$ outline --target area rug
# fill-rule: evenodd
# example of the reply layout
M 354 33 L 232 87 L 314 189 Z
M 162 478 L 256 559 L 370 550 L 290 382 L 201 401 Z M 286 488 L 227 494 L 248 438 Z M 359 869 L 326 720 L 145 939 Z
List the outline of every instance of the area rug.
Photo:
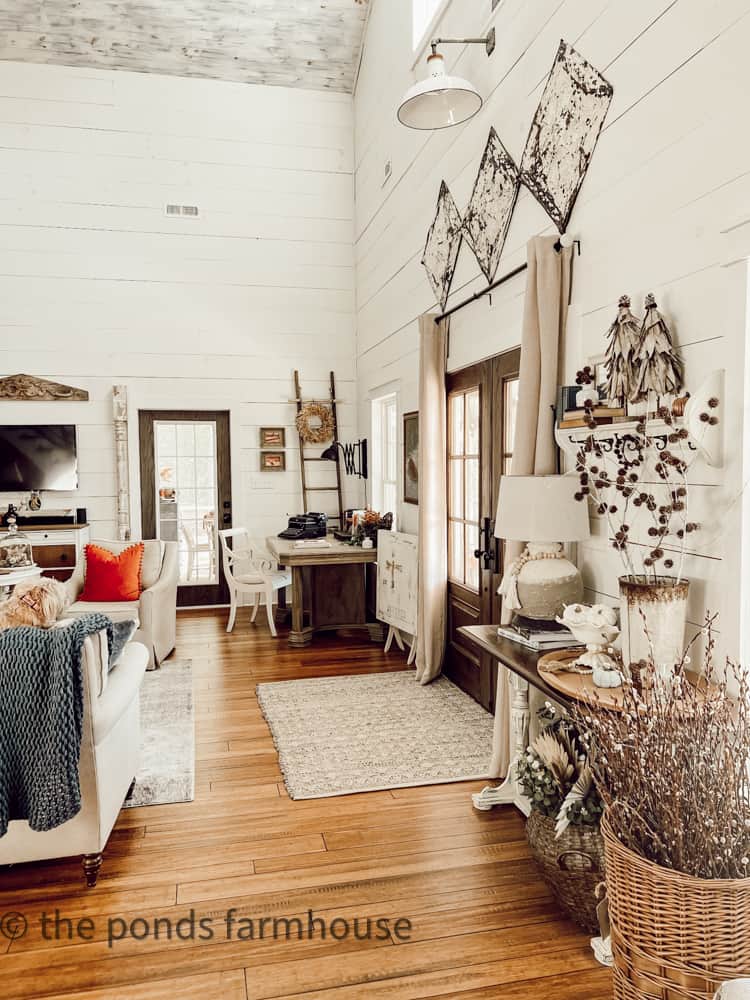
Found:
M 125 808 L 192 801 L 194 797 L 195 773 L 195 730 L 192 670 L 191 660 L 166 660 L 158 670 L 148 672 L 144 675 L 140 695 L 141 721 L 141 763 L 132 794 L 124 804 Z
M 272 733 L 289 796 L 293 799 L 319 798 L 367 791 L 435 784 L 486 777 L 491 756 L 493 717 L 445 677 L 423 687 L 417 683 L 412 670 L 364 675 L 320 678 L 259 684 L 256 689 L 259 702 Z

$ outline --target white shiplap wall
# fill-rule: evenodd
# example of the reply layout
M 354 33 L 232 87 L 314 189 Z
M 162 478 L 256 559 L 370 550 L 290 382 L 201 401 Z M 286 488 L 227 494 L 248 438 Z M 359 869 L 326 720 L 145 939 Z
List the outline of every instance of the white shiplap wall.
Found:
M 89 389 L 90 403 L 60 404 L 0 403 L 0 422 L 74 422 L 79 425 L 81 484 L 77 495 L 46 497 L 47 505 L 87 506 L 95 536 L 113 536 L 115 487 L 111 389 L 116 382 L 129 387 L 134 534 L 138 535 L 137 408 L 230 409 L 235 521 L 261 534 L 278 530 L 287 513 L 302 509 L 294 419 L 292 371 L 299 367 L 306 393 L 326 394 L 330 368 L 336 372 L 343 437 L 351 437 L 355 423 L 352 150 L 352 103 L 348 95 L 136 74 L 0 62 L 0 373 L 27 372 Z M 259 473 L 258 427 L 283 424 L 287 429 L 287 472 Z M 165 203 L 198 204 L 199 219 L 166 218 Z
M 690 619 L 699 621 L 706 607 L 721 610 L 727 650 L 737 653 L 739 622 L 741 491 L 748 472 L 742 456 L 747 278 L 745 258 L 750 248 L 750 138 L 742 125 L 750 82 L 750 6 L 746 0 L 504 0 L 491 16 L 489 0 L 448 3 L 437 30 L 444 36 L 479 35 L 494 23 L 499 44 L 489 60 L 480 47 L 446 47 L 447 68 L 474 81 L 487 99 L 481 113 L 462 127 L 423 134 L 399 127 L 394 117 L 398 99 L 413 79 L 410 4 L 395 0 L 377 0 L 372 10 L 355 101 L 356 267 L 360 431 L 368 428 L 368 395 L 385 382 L 399 386 L 401 410 L 417 408 L 417 316 L 435 305 L 420 259 L 441 179 L 445 179 L 462 211 L 467 204 L 490 126 L 494 126 L 514 158 L 519 161 L 535 109 L 561 37 L 571 43 L 611 80 L 616 94 L 571 222 L 570 233 L 582 239 L 583 255 L 576 261 L 566 354 L 566 381 L 587 358 L 602 353 L 619 294 L 628 291 L 637 307 L 651 290 L 672 322 L 685 363 L 687 386 L 695 389 L 709 369 L 727 368 L 726 465 L 721 471 L 694 466 L 698 514 L 704 524 L 686 569 L 692 579 Z M 518 345 L 525 279 L 519 278 L 453 318 L 449 366 L 453 370 Z M 539 205 L 523 188 L 512 222 L 499 274 L 523 262 L 529 236 L 555 231 Z M 590 597 L 616 602 L 618 563 L 597 534 L 579 553 Z M 450 302 L 455 302 L 486 284 L 467 246 L 462 247 Z M 402 507 L 400 521 L 405 530 L 416 530 L 416 508 Z M 393 177 L 382 186 L 383 164 L 392 159 Z

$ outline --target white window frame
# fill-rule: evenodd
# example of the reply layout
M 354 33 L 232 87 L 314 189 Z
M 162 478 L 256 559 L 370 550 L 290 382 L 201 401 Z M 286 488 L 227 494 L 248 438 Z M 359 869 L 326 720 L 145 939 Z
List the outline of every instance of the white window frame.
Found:
M 371 398 L 371 404 L 372 502 L 373 509 L 381 513 L 392 511 L 394 518 L 394 528 L 397 519 L 399 500 L 399 416 L 398 394 L 394 391 Z M 392 437 L 387 434 L 388 416 L 391 411 L 394 417 Z M 389 493 L 393 498 L 393 504 L 388 498 Z M 389 467 L 393 470 L 393 474 L 389 475 Z

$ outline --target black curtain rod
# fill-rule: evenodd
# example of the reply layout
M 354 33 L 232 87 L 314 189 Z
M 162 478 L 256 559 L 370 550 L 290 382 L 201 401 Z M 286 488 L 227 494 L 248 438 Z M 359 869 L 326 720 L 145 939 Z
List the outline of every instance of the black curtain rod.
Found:
M 439 315 L 435 319 L 435 323 L 438 323 L 481 298 L 528 269 L 528 263 L 524 263 L 507 273 L 503 275 L 485 288 L 475 293 Z M 561 241 L 558 239 L 554 245 L 554 249 L 559 253 L 563 248 Z M 580 257 L 580 240 L 575 240 L 572 245 L 576 248 Z

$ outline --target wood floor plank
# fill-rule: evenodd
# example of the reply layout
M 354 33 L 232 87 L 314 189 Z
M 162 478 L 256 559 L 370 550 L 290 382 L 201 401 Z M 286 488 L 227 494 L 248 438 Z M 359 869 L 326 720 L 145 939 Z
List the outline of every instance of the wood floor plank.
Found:
M 0 869 L 0 913 L 18 909 L 30 922 L 26 937 L 10 942 L 0 938 L 0 968 L 4 1000 L 158 1000 L 245 1000 L 264 997 L 316 997 L 337 1000 L 420 997 L 505 998 L 509 1000 L 603 1000 L 611 991 L 609 971 L 596 966 L 586 937 L 562 917 L 526 848 L 523 818 L 509 806 L 483 814 L 472 809 L 470 795 L 486 783 L 475 781 L 302 801 L 290 800 L 279 771 L 275 747 L 255 694 L 256 683 L 406 668 L 403 657 L 357 635 L 325 635 L 304 651 L 288 648 L 283 628 L 275 640 L 264 626 L 238 625 L 230 636 L 225 631 L 226 611 L 180 611 L 176 659 L 193 659 L 196 717 L 196 793 L 194 802 L 122 810 L 106 852 L 99 885 L 93 890 L 83 888 L 79 858 Z M 317 930 L 308 940 L 226 939 L 226 913 L 232 907 L 235 919 L 265 921 L 315 918 L 353 922 L 410 920 L 409 938 L 334 940 Z M 73 920 L 88 916 L 95 924 L 92 940 L 44 937 L 41 916 L 56 911 Z M 175 922 L 191 913 L 214 933 L 210 940 L 170 939 L 154 932 L 154 920 Z M 109 920 L 149 922 L 145 938 L 106 942 Z

